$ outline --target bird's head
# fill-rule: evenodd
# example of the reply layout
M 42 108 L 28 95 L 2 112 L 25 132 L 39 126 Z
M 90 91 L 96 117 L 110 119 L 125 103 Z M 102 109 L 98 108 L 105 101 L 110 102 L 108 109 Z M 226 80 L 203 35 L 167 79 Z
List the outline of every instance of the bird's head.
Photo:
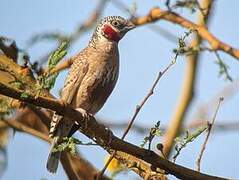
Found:
M 123 37 L 127 32 L 135 27 L 135 25 L 129 20 L 127 20 L 119 16 L 110 16 L 103 18 L 100 22 L 97 27 L 94 35 L 97 36 L 97 39 L 102 39 L 100 38 L 106 39 L 110 41 L 116 42 L 120 42 L 118 41 L 123 38 Z

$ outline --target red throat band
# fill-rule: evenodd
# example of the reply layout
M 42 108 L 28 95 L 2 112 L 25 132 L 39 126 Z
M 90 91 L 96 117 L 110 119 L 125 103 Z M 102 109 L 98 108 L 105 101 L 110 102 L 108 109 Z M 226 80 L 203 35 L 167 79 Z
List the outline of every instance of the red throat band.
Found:
M 118 33 L 118 32 L 115 31 L 111 26 L 107 25 L 105 25 L 103 29 L 104 34 L 106 35 L 108 39 L 112 40 L 117 42 L 121 39 Z

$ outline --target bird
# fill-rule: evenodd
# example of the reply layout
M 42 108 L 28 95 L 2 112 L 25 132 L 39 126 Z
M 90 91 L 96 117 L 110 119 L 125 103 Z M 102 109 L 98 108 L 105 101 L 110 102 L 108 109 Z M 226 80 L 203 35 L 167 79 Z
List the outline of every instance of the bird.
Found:
M 119 75 L 119 56 L 118 43 L 123 38 L 126 33 L 135 27 L 131 20 L 126 19 L 120 16 L 107 16 L 100 20 L 99 24 L 97 25 L 93 34 L 87 46 L 72 58 L 73 62 L 70 68 L 61 92 L 61 100 L 73 108 L 82 113 L 83 117 L 87 117 L 89 114 L 94 115 L 102 108 L 115 86 Z M 72 130 L 75 126 L 75 122 L 68 120 L 63 116 L 58 115 L 55 111 L 53 115 L 52 120 L 50 125 L 49 136 L 52 140 L 52 143 L 46 166 L 47 170 L 52 173 L 56 173 L 61 155 L 61 151 L 56 151 L 56 147 L 63 142 L 64 137 L 68 137 L 72 135 Z

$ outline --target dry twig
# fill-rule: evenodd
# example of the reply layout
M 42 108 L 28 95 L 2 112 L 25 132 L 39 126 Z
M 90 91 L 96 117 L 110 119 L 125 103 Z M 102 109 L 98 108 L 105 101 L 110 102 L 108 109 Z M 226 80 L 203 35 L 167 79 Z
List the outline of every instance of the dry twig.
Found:
M 200 152 L 196 161 L 196 170 L 200 172 L 200 167 L 201 161 L 204 151 L 205 151 L 207 142 L 208 142 L 209 136 L 211 132 L 212 126 L 213 126 L 218 112 L 222 101 L 223 101 L 223 98 L 221 97 L 220 96 L 216 110 L 211 122 L 208 123 L 207 135 L 206 135 L 204 143 L 202 145 Z

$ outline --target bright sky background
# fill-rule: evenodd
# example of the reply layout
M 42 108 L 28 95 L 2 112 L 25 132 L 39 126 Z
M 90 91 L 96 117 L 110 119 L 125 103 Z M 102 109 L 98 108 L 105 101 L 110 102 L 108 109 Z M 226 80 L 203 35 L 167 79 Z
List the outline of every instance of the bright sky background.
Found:
M 133 114 L 136 104 L 140 102 L 151 86 L 158 72 L 167 66 L 173 56 L 172 49 L 176 47 L 176 42 L 172 43 L 164 37 L 150 31 L 145 25 L 129 32 L 119 45 L 121 59 L 120 76 L 116 88 L 103 108 L 96 116 L 115 122 L 127 121 Z M 27 40 L 36 33 L 56 31 L 60 32 L 71 33 L 77 25 L 84 21 L 95 7 L 97 1 L 81 0 L 62 1 L 58 0 L 25 1 L 1 0 L 0 5 L 0 35 L 15 39 L 19 47 L 24 49 L 27 45 Z M 45 168 L 49 145 L 40 140 L 22 133 L 17 133 L 12 137 L 7 149 L 8 153 L 8 167 L 2 179 L 7 180 L 21 179 L 28 180 L 38 180 L 42 178 L 53 180 L 62 180 L 67 179 L 61 166 L 56 175 L 50 175 Z M 180 57 L 177 62 L 160 81 L 153 95 L 139 114 L 136 123 L 143 126 L 152 127 L 159 119 L 162 125 L 166 125 L 172 114 L 180 89 L 185 64 L 184 58 Z M 209 174 L 239 179 L 238 170 L 239 153 L 237 154 L 239 133 L 235 131 L 213 134 L 210 138 L 202 162 L 202 171 Z M 230 82 L 218 77 L 218 67 L 215 63 L 215 55 L 204 52 L 200 62 L 196 92 L 196 97 L 187 116 L 187 121 L 192 120 L 192 116 L 200 104 L 208 101 Z M 239 47 L 239 26 L 237 25 L 239 13 L 238 11 L 239 1 L 230 1 L 216 0 L 210 25 L 210 31 L 217 37 L 235 47 Z M 237 94 L 220 108 L 216 121 L 239 121 L 239 95 Z M 204 138 L 204 134 L 180 153 L 177 163 L 191 168 L 195 168 L 195 161 Z M 91 161 L 100 170 L 103 166 L 103 160 L 106 154 L 101 148 L 80 146 L 79 148 L 82 155 Z M 137 13 L 143 15 L 155 6 L 163 7 L 163 0 L 131 1 L 125 1 L 130 5 L 137 2 Z M 53 46 L 52 42 L 45 41 L 28 50 L 31 60 L 35 60 L 45 53 Z M 228 55 L 220 53 L 221 57 L 230 67 L 229 73 L 235 80 L 239 75 L 239 62 Z M 76 42 L 68 53 L 68 57 L 74 54 L 86 45 L 92 32 L 92 30 Z M 165 22 L 157 22 L 157 24 L 166 29 L 178 37 L 182 36 L 185 30 L 175 25 Z M 104 12 L 104 16 L 111 15 L 120 15 L 126 17 L 128 16 L 109 2 Z M 126 139 L 138 145 L 142 142 L 144 135 L 130 132 Z M 56 96 L 58 91 L 63 85 L 66 72 L 62 72 L 59 77 L 53 92 Z M 190 17 L 190 13 L 186 10 L 178 10 L 185 17 Z M 90 141 L 77 132 L 77 137 L 86 142 Z M 118 136 L 122 134 L 122 130 L 113 130 Z M 135 177 L 134 173 L 129 173 L 128 179 Z M 125 175 L 119 175 L 115 179 L 122 179 Z M 212 112 L 216 107 L 210 107 Z

